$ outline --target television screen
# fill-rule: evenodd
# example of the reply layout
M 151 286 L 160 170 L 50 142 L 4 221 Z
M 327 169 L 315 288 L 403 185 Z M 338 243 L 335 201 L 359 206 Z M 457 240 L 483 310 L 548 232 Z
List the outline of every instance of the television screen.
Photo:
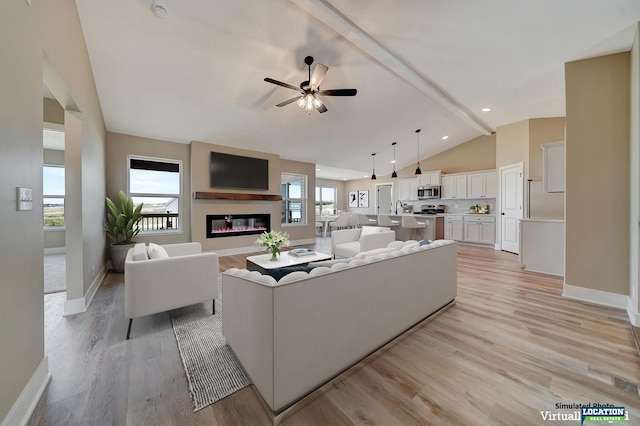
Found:
M 257 189 L 264 190 L 269 190 L 269 161 L 266 159 L 254 158 L 215 152 L 211 152 L 210 171 L 210 175 L 211 179 L 210 183 L 211 187 L 218 188 Z

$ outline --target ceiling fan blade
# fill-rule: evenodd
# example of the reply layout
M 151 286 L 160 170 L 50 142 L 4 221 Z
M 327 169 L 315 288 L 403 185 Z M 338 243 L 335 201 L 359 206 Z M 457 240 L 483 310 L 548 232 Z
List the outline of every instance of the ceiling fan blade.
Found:
M 298 100 L 304 96 L 298 96 L 293 98 L 292 98 L 282 102 L 276 105 L 276 107 L 282 107 L 294 102 Z
M 264 81 L 277 85 L 287 88 L 297 91 L 301 93 L 305 93 L 301 89 L 292 85 L 282 82 L 269 78 L 265 78 Z
M 327 112 L 327 109 L 325 105 L 324 104 L 317 108 L 317 110 L 320 114 L 321 113 Z
M 317 93 L 318 95 L 329 96 L 355 96 L 357 93 L 357 89 L 333 89 L 331 90 L 324 90 L 320 91 Z
M 311 76 L 310 81 L 311 90 L 317 90 L 325 76 L 328 70 L 327 66 L 323 64 L 317 64 Z

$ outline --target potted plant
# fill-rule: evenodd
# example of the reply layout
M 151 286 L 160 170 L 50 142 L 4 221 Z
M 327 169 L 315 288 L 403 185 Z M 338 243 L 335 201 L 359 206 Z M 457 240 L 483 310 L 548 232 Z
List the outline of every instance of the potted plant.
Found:
M 125 258 L 128 251 L 135 243 L 133 240 L 140 231 L 140 223 L 142 219 L 141 213 L 142 203 L 134 208 L 133 200 L 127 197 L 123 191 L 119 191 L 117 195 L 117 204 L 106 196 L 106 203 L 107 207 L 106 218 L 104 222 L 104 228 L 108 237 L 114 242 L 111 245 L 111 260 L 113 268 L 115 272 L 123 272 Z

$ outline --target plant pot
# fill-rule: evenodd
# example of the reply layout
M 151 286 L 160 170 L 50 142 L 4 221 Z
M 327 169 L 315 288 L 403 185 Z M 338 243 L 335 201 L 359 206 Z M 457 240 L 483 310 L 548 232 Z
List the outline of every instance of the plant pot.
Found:
M 125 260 L 128 250 L 134 247 L 134 244 L 119 245 L 117 244 L 111 244 L 110 248 L 111 261 L 114 273 L 115 272 L 121 273 L 124 272 L 124 266 Z

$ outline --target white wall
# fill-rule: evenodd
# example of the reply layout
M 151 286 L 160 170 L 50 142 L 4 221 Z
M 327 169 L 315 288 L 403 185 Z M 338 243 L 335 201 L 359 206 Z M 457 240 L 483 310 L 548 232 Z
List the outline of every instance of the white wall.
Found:
M 640 263 L 640 142 L 640 23 L 635 35 L 631 53 L 631 116 L 630 123 L 631 127 L 630 154 L 630 238 L 630 305 L 628 309 L 631 320 L 636 326 L 640 326 L 640 303 L 639 290 L 640 272 L 638 264 Z

